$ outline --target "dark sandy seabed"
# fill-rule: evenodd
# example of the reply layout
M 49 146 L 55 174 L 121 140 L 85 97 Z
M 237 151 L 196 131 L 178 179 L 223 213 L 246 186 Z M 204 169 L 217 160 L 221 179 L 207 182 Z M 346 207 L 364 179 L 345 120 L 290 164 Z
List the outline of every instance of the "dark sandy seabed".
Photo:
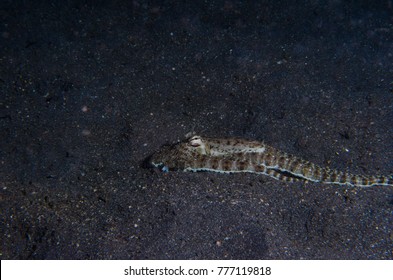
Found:
M 163 145 L 183 139 L 190 132 L 217 137 L 239 137 L 261 140 L 275 147 L 321 165 L 362 174 L 393 174 L 393 1 L 307 1 L 302 5 L 281 1 L 178 1 L 4 1 L 0 3 L 1 178 L 0 183 L 1 218 L 1 259 L 393 259 L 393 187 L 355 188 L 319 184 L 285 183 L 261 175 L 172 172 L 165 174 L 141 167 L 142 161 Z

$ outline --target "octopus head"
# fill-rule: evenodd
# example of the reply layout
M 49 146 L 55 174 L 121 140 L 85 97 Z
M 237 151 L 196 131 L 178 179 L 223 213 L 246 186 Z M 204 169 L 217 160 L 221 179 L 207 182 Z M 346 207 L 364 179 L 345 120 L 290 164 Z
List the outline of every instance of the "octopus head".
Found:
M 164 172 L 168 172 L 170 170 L 184 169 L 186 162 L 196 158 L 199 155 L 205 155 L 209 154 L 209 148 L 200 136 L 193 136 L 193 137 L 178 143 L 174 145 L 168 145 L 164 146 L 157 152 L 152 155 L 149 160 L 149 165 L 152 167 L 157 168 Z

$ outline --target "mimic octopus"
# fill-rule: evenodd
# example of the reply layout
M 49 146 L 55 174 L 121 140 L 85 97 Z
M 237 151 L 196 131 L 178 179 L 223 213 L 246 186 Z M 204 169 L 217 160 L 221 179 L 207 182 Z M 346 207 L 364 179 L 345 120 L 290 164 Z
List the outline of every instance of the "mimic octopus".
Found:
M 225 173 L 247 172 L 267 175 L 276 179 L 290 182 L 299 181 L 309 181 L 330 184 L 364 187 L 379 186 L 393 186 L 393 176 L 372 176 L 354 175 L 349 173 L 322 167 L 307 161 L 281 151 L 262 142 L 233 138 L 212 138 L 197 136 L 192 136 L 186 140 L 170 146 L 165 146 L 159 151 L 151 156 L 149 162 L 151 166 L 158 168 L 165 172 L 171 170 L 194 171 L 207 171 Z

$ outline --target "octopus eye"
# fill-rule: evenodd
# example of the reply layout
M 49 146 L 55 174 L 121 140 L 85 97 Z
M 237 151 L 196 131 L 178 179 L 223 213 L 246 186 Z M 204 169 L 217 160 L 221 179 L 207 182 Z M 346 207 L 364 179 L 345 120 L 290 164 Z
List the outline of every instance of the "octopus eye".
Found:
M 198 147 L 202 145 L 202 140 L 199 136 L 195 136 L 191 138 L 190 141 L 190 145 L 194 147 Z

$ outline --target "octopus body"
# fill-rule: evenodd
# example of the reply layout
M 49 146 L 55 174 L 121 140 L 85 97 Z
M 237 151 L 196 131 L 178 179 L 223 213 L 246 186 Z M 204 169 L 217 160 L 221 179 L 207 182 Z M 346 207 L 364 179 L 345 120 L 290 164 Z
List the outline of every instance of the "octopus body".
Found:
M 339 185 L 343 185 L 363 187 L 380 186 L 393 186 L 393 176 L 374 176 L 354 175 L 349 173 L 322 167 L 297 157 L 280 151 L 262 142 L 233 138 L 210 138 L 198 136 L 194 136 L 172 146 L 165 146 L 151 157 L 150 164 L 166 172 L 170 170 L 196 171 L 207 171 L 225 173 L 248 172 L 267 175 L 276 179 L 292 182 L 295 181 L 308 181 Z

